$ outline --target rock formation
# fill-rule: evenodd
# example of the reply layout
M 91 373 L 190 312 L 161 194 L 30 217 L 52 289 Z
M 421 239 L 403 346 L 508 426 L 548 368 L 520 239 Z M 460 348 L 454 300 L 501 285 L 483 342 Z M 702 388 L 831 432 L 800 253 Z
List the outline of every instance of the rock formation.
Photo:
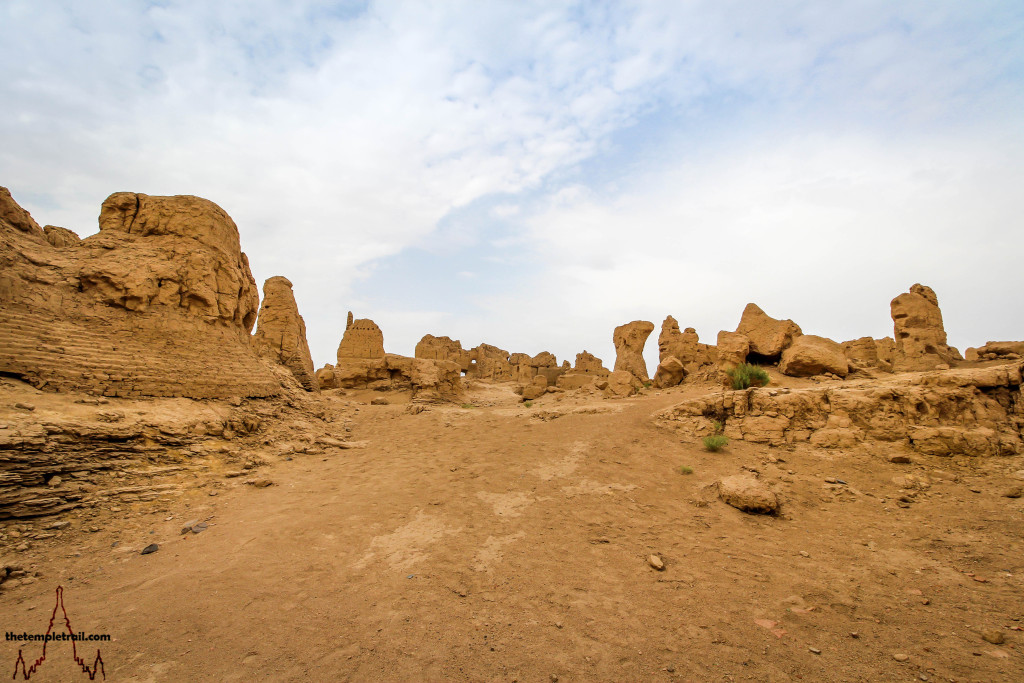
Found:
M 383 343 L 383 334 L 379 327 L 371 319 L 361 319 L 353 320 L 353 314 L 349 311 L 347 326 L 337 352 L 339 363 L 344 359 L 368 359 L 383 358 L 385 354 Z
M 465 376 L 469 379 L 500 381 L 513 381 L 514 373 L 513 365 L 509 362 L 510 352 L 488 344 L 481 344 L 470 351 L 471 364 Z
M 767 485 L 760 481 L 751 474 L 742 474 L 724 478 L 718 484 L 720 498 L 726 503 L 742 511 L 754 514 L 774 514 L 778 512 L 779 506 L 778 497 Z
M 468 371 L 471 361 L 470 351 L 464 350 L 459 340 L 453 340 L 447 336 L 437 337 L 427 334 L 417 343 L 414 353 L 414 358 L 449 361 L 458 364 L 463 372 Z
M 947 339 L 936 295 L 931 288 L 915 283 L 909 291 L 896 297 L 890 304 L 894 328 L 894 336 L 896 347 L 895 368 L 899 371 L 932 370 L 944 365 L 948 367 L 952 362 L 963 359 L 956 349 L 947 345 Z
M 52 245 L 57 248 L 72 246 L 76 246 L 81 242 L 81 238 L 74 232 L 58 226 L 47 225 L 43 228 L 47 241 Z
M 893 372 L 893 367 L 892 363 L 895 346 L 894 339 L 887 337 L 877 340 L 870 337 L 863 337 L 858 339 L 844 342 L 840 344 L 852 370 L 860 370 L 873 369 L 885 372 Z
M 626 371 L 631 373 L 640 380 L 647 381 L 649 378 L 643 352 L 646 341 L 655 328 L 653 323 L 646 321 L 634 321 L 614 328 L 613 339 L 616 351 L 616 359 L 613 371 Z
M 744 310 L 737 328 L 736 333 L 741 334 L 749 340 L 749 353 L 758 356 L 749 362 L 762 363 L 774 363 L 780 361 L 782 352 L 791 345 L 794 339 L 802 334 L 800 327 L 791 320 L 777 320 L 769 316 L 754 303 L 749 303 Z
M 603 365 L 600 359 L 585 350 L 576 355 L 575 366 L 565 370 L 563 364 L 563 373 L 558 378 L 556 383 L 559 388 L 567 390 L 577 389 L 594 384 L 598 379 L 607 378 L 610 373 Z
M 624 370 L 618 370 L 611 373 L 606 379 L 602 380 L 600 384 L 605 385 L 603 389 L 605 395 L 615 398 L 623 398 L 635 394 L 642 386 L 638 378 L 632 372 Z
M 720 331 L 717 338 L 717 347 L 716 351 L 719 368 L 724 371 L 729 370 L 746 361 L 750 347 L 749 339 L 744 335 L 734 332 Z
M 49 237 L 23 208 L 16 204 L 6 189 L 0 188 L 0 372 L 18 376 L 46 390 L 75 390 L 114 396 L 183 396 L 196 398 L 275 395 L 281 391 L 280 380 L 255 354 L 248 340 L 257 315 L 258 292 L 245 255 L 241 252 L 237 227 L 219 205 L 193 196 L 159 197 L 133 193 L 114 193 L 102 204 L 98 233 L 76 243 L 67 233 L 50 228 Z
M 965 359 L 971 361 L 984 361 L 1004 359 L 1005 360 L 1013 360 L 1024 358 L 1024 342 L 999 342 L 989 341 L 984 346 L 977 348 L 968 348 L 965 352 Z
M 674 356 L 669 356 L 660 362 L 656 370 L 653 380 L 654 386 L 658 388 L 666 388 L 678 385 L 685 379 L 687 372 L 682 362 Z
M 782 354 L 779 370 L 785 374 L 797 377 L 807 377 L 829 373 L 845 378 L 849 371 L 849 362 L 840 345 L 833 340 L 813 335 L 800 335 Z
M 347 327 L 338 350 L 337 365 L 328 365 L 316 372 L 322 389 L 370 389 L 383 391 L 398 390 L 411 390 L 415 401 L 446 401 L 459 402 L 463 399 L 462 367 L 455 361 L 405 357 L 384 352 L 382 330 L 370 319 L 356 319 L 349 313 Z
M 265 282 L 263 290 L 264 294 L 257 320 L 257 328 L 251 342 L 259 355 L 288 368 L 303 387 L 311 391 L 319 391 L 319 386 L 307 341 L 304 321 L 299 313 L 292 289 L 292 282 L 281 276 L 274 276 Z
M 689 373 L 697 371 L 701 366 L 714 363 L 716 359 L 715 349 L 707 344 L 699 343 L 699 338 L 694 328 L 687 328 L 681 333 L 678 323 L 674 317 L 670 315 L 664 320 L 658 340 L 659 352 L 659 361 L 664 362 L 670 357 L 674 357 L 680 361 Z
M 903 446 L 930 455 L 1012 455 L 1024 453 L 1024 394 L 1022 390 L 1023 362 L 1006 365 L 896 376 L 883 381 L 804 389 L 763 388 L 720 392 L 688 400 L 658 414 L 656 420 L 660 425 L 675 428 L 694 438 L 715 433 L 715 422 L 723 424 L 725 437 L 775 445 L 803 442 L 821 448 L 847 448 L 874 441 L 886 443 L 886 447 Z

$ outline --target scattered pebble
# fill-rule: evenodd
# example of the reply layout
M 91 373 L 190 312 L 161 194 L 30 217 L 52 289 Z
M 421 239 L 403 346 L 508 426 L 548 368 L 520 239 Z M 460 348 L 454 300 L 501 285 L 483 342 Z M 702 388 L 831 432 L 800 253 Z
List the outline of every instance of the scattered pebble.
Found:
M 909 660 L 909 655 L 902 653 L 895 653 L 892 658 L 899 662 L 905 662 Z
M 1024 488 L 1019 486 L 1015 486 L 1007 489 L 1003 491 L 1002 496 L 1008 498 L 1014 499 L 1021 498 L 1024 493 Z
M 159 550 L 159 545 L 155 543 L 148 545 L 141 551 L 142 555 L 152 554 Z
M 47 485 L 51 487 L 56 487 L 61 485 L 62 481 L 61 476 L 53 476 L 47 481 Z
M 799 551 L 799 555 L 805 558 L 809 558 L 810 556 L 808 552 L 804 551 Z
M 816 655 L 820 655 L 821 654 L 821 650 L 817 648 L 813 647 L 808 648 L 810 652 Z
M 911 460 L 909 456 L 899 454 L 889 455 L 888 460 L 889 462 L 895 464 L 910 464 Z
M 194 519 L 185 523 L 181 529 L 180 533 L 183 535 L 188 533 L 192 531 L 193 527 L 199 524 L 199 519 Z
M 981 635 L 984 641 L 997 645 L 1005 643 L 1005 635 L 999 630 L 992 629 L 983 631 Z
M 648 564 L 656 570 L 661 571 L 665 568 L 664 564 L 662 560 L 658 555 L 653 554 L 648 557 Z
M 51 524 L 49 526 L 50 529 L 58 529 L 56 530 L 64 529 L 70 526 L 70 521 L 62 520 L 63 521 L 58 521 Z
M 29 411 L 33 411 L 36 409 L 35 405 L 21 402 L 19 402 L 14 404 L 14 408 Z

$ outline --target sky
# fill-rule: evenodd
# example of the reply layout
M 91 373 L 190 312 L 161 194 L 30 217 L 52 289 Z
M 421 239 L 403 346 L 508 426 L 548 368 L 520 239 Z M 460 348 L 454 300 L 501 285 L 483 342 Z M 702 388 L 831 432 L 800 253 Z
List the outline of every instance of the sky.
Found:
M 614 364 L 613 328 L 636 319 L 660 323 L 670 314 L 712 344 L 719 330 L 734 330 L 747 302 L 834 340 L 893 335 L 888 302 L 918 281 L 937 291 L 950 343 L 960 348 L 1024 336 L 1024 3 L 984 1 L 664 2 L 219 0 L 1 0 L 0 16 L 0 181 L 38 221 L 93 235 L 101 202 L 114 191 L 198 195 L 218 203 L 235 219 L 257 283 L 277 274 L 291 279 L 316 366 L 334 361 L 348 311 L 379 323 L 388 352 L 410 355 L 426 333 L 533 354 L 546 350 L 571 361 L 585 349 Z M 651 373 L 657 362 L 657 328 L 645 350 Z

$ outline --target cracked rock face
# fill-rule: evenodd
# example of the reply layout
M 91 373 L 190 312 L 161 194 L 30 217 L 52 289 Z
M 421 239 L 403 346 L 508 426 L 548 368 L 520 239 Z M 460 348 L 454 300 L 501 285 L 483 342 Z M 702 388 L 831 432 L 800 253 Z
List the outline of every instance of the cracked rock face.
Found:
M 0 200 L 0 369 L 48 390 L 77 390 L 113 396 L 184 396 L 198 398 L 277 395 L 281 384 L 250 348 L 249 335 L 257 319 L 258 292 L 234 222 L 222 208 L 205 199 L 191 196 L 160 197 L 128 192 L 114 193 L 102 205 L 99 222 L 100 232 L 81 240 L 69 229 L 43 230 L 3 189 Z
M 319 391 L 319 386 L 307 341 L 304 321 L 298 310 L 290 280 L 281 276 L 274 276 L 264 283 L 264 297 L 259 311 L 257 331 L 251 340 L 259 355 L 288 368 L 303 387 L 309 391 Z
M 893 322 L 896 351 L 895 364 L 897 370 L 904 371 L 932 370 L 944 364 L 948 366 L 954 361 L 963 360 L 956 348 L 948 346 L 942 317 L 935 292 L 929 287 L 917 283 L 906 292 L 893 299 L 890 305 Z

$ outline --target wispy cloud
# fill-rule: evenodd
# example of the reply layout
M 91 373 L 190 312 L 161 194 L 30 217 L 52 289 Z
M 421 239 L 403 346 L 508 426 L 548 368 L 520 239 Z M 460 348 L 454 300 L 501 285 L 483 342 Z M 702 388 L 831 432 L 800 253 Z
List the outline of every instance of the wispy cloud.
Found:
M 687 309 L 705 336 L 735 324 L 740 300 L 778 301 L 778 313 L 828 334 L 884 332 L 886 301 L 916 279 L 930 279 L 945 303 L 982 281 L 994 305 L 1003 305 L 1000 282 L 1018 283 L 1010 273 L 970 273 L 956 264 L 1000 262 L 1022 239 L 1007 231 L 1021 209 L 1010 190 L 1019 179 L 1021 129 L 1024 13 L 1017 3 L 752 3 L 348 2 L 63 2 L 14 0 L 0 4 L 0 176 L 40 220 L 89 233 L 103 197 L 116 190 L 202 195 L 222 204 L 237 221 L 257 279 L 283 273 L 293 280 L 318 363 L 331 359 L 348 308 L 382 319 L 389 347 L 409 352 L 420 334 L 421 311 L 467 341 L 555 347 L 563 355 L 610 342 L 610 324 Z M 815 277 L 848 294 L 849 326 L 804 298 Z M 689 297 L 707 301 L 709 288 L 718 302 L 715 314 Z M 991 336 L 1024 334 L 996 324 Z M 464 272 L 480 273 L 469 292 Z

